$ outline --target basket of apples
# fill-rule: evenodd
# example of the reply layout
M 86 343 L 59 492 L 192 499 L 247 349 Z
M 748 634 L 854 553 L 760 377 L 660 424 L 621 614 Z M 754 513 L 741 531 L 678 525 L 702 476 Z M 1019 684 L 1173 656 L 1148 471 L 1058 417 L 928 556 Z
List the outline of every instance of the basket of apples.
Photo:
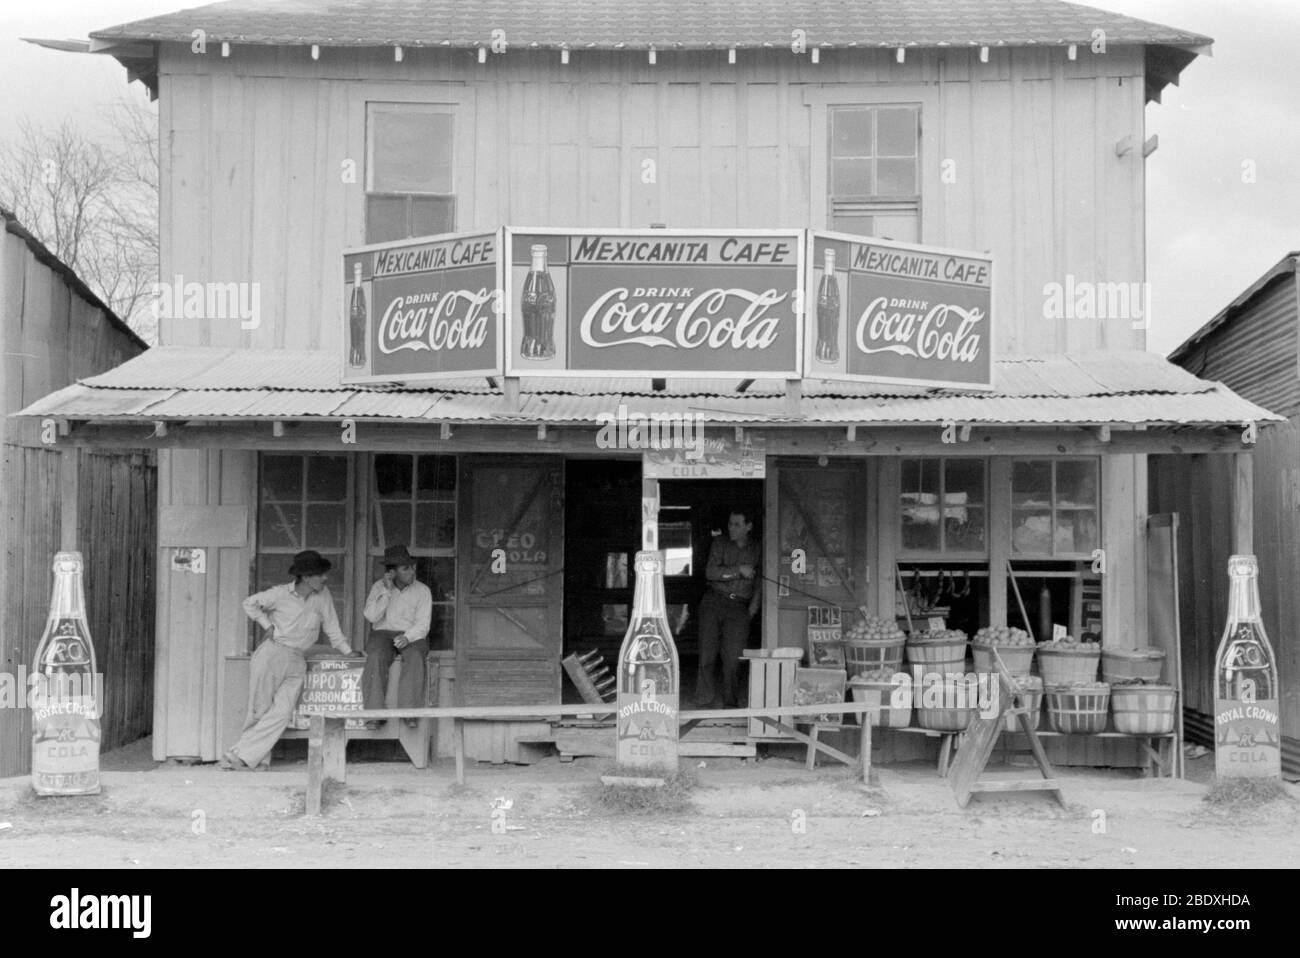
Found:
M 998 656 L 1013 676 L 1029 675 L 1034 655 L 1034 643 L 1028 633 L 1018 628 L 1002 626 L 980 628 L 971 643 L 976 672 L 995 672 L 992 650 L 996 648 Z
M 1046 686 L 1063 686 L 1078 682 L 1091 682 L 1096 680 L 1101 656 L 1100 642 L 1083 642 L 1067 638 L 1037 643 L 1037 657 L 1039 672 Z
M 1102 682 L 1078 682 L 1063 686 L 1046 686 L 1045 697 L 1049 723 L 1053 730 L 1065 734 L 1092 734 L 1104 731 L 1107 723 L 1111 690 L 1109 684 Z
M 895 691 L 911 683 L 899 679 L 900 684 L 896 683 L 895 675 L 903 675 L 903 680 L 907 678 L 905 673 L 897 672 L 892 668 L 882 668 L 861 672 L 848 681 L 855 702 L 866 701 L 862 692 L 873 691 L 879 692 L 881 711 L 871 716 L 871 724 L 876 727 L 905 728 L 910 725 L 912 716 L 911 694 L 898 698 L 899 704 L 895 706 Z M 907 702 L 905 707 L 900 703 Z
M 895 671 L 901 667 L 906 637 L 894 620 L 870 615 L 864 610 L 860 610 L 857 622 L 843 634 L 847 667 L 850 677 L 866 671 L 884 669 Z
M 925 671 L 942 673 L 953 672 L 965 672 L 967 636 L 964 631 L 953 629 L 922 632 L 912 632 L 906 640 L 906 653 L 909 664 L 922 666 Z

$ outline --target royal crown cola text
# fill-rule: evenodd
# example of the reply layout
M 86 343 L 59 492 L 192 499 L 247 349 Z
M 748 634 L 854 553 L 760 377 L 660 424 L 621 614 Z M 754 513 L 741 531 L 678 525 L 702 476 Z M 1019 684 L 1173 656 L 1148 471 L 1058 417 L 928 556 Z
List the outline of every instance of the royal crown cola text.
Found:
M 662 552 L 641 551 L 636 554 L 635 567 L 636 578 L 631 619 L 618 656 L 616 760 L 620 765 L 661 771 L 665 774 L 676 773 L 678 765 L 678 718 L 680 671 L 677 653 L 666 616 Z
M 824 251 L 824 268 L 818 287 L 816 304 L 817 314 L 817 331 L 816 360 L 823 363 L 833 363 L 839 360 L 838 336 L 840 305 L 840 296 L 835 273 L 835 250 L 829 248 Z
M 1262 623 L 1256 558 L 1252 555 L 1233 555 L 1229 561 L 1230 593 L 1226 627 L 1215 660 L 1215 742 L 1216 772 L 1221 777 L 1280 777 L 1281 741 L 1278 680 L 1275 658 Z
M 82 579 L 82 558 L 79 552 L 57 552 L 53 563 L 54 585 L 46 628 L 36 650 L 31 695 L 33 741 L 32 764 L 33 785 L 38 796 L 93 794 L 100 792 L 99 757 L 102 688 L 88 627 Z
M 555 288 L 547 267 L 547 247 L 544 243 L 530 246 L 531 261 L 530 270 L 524 280 L 521 298 L 521 309 L 523 321 L 523 337 L 521 345 L 521 358 L 540 360 L 553 358 L 555 354 L 554 325 L 556 302 Z
M 353 286 L 351 294 L 349 315 L 350 339 L 349 366 L 354 367 L 363 367 L 366 361 L 367 311 L 362 275 L 362 264 L 358 262 L 354 264 Z

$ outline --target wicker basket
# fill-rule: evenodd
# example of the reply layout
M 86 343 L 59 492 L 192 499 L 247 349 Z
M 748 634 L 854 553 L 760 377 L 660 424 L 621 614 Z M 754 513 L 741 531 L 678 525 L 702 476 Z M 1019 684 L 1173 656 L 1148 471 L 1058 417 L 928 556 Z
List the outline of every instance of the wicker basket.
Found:
M 852 677 L 864 672 L 885 668 L 897 671 L 901 669 L 904 649 L 905 639 L 900 638 L 881 641 L 860 639 L 849 639 L 844 641 L 844 646 L 848 675 Z
M 1099 648 L 1088 649 L 1070 648 L 1052 648 L 1038 647 L 1037 652 L 1038 669 L 1045 686 L 1064 686 L 1081 682 L 1092 682 L 1096 680 L 1101 654 Z
M 932 640 L 924 638 L 925 633 L 920 633 L 920 638 L 913 636 L 906 641 L 906 653 L 908 664 L 915 666 L 920 666 L 922 671 L 943 674 L 953 673 L 964 674 L 966 670 L 966 653 L 967 643 L 965 639 L 947 638 Z
M 1089 688 L 1067 687 L 1055 688 L 1047 687 L 1044 694 L 1050 727 L 1055 731 L 1066 734 L 1090 734 L 1104 731 L 1107 722 L 1109 701 L 1111 691 L 1109 687 L 1097 687 Z
M 1028 717 L 1031 728 L 1037 730 L 1040 725 L 1042 712 L 1041 707 L 1044 695 L 1044 687 L 1041 678 L 1034 676 L 1018 677 L 1019 694 L 1017 697 L 1023 699 L 1024 703 L 1029 709 Z M 1012 715 L 1004 716 L 1005 730 L 1012 732 L 1018 732 L 1022 731 L 1020 724 L 1016 716 Z M 1018 704 L 1014 701 L 1012 705 Z
M 933 730 L 949 732 L 964 731 L 972 720 L 979 714 L 977 688 L 969 687 L 961 693 L 965 702 L 974 703 L 968 707 L 922 707 L 924 688 L 914 687 L 912 691 L 917 723 L 920 727 Z M 944 703 L 959 701 L 957 687 L 960 683 L 954 679 L 945 678 L 942 683 Z
M 1029 676 L 1035 650 L 1034 646 L 999 646 L 996 651 L 1012 676 Z M 995 673 L 993 657 L 989 647 L 972 643 L 971 647 L 976 671 L 983 673 Z
M 875 690 L 879 692 L 882 707 L 879 713 L 871 716 L 871 725 L 876 727 L 905 728 L 911 724 L 912 710 L 910 703 L 906 708 L 891 706 L 891 698 L 897 687 L 892 682 L 880 680 L 868 680 L 857 678 L 848 683 L 855 702 L 866 701 L 862 692 Z
M 1174 729 L 1177 697 L 1174 687 L 1166 685 L 1146 685 L 1134 684 L 1114 686 L 1111 691 L 1111 707 L 1116 731 L 1131 735 L 1171 733 Z
M 1137 651 L 1102 650 L 1101 667 L 1103 680 L 1112 684 L 1123 681 L 1136 679 L 1148 682 L 1158 682 L 1162 679 L 1165 651 L 1149 649 Z

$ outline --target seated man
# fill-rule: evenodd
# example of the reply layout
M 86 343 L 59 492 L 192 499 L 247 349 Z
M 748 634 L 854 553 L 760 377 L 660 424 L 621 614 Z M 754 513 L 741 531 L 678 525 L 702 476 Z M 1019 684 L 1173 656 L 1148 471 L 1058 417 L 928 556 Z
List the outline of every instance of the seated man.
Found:
M 389 671 L 396 653 L 402 655 L 396 708 L 421 707 L 425 706 L 426 660 L 432 613 L 432 596 L 429 588 L 416 580 L 415 561 L 404 545 L 394 545 L 387 550 L 384 557 L 386 572 L 371 588 L 363 613 L 372 626 L 366 645 L 367 658 L 362 682 L 365 709 L 382 709 L 386 707 L 386 694 Z M 376 731 L 383 723 L 369 720 L 366 727 Z M 414 728 L 418 723 L 418 719 L 408 718 L 406 724 Z
M 355 654 L 341 630 L 331 594 L 324 584 L 331 563 L 314 550 L 299 551 L 288 571 L 295 581 L 252 595 L 243 601 L 245 614 L 268 630 L 268 635 L 251 657 L 248 711 L 240 739 L 225 753 L 222 769 L 243 770 L 268 766 L 271 750 L 290 721 L 304 682 L 306 667 L 304 652 L 316 643 L 322 628 L 336 650 L 348 655 Z

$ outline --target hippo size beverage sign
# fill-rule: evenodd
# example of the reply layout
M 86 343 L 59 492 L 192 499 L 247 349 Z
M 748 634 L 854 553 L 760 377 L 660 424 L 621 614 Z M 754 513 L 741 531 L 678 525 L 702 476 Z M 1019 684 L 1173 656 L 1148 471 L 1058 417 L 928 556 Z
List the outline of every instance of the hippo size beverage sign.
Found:
M 987 390 L 993 387 L 992 260 L 988 255 L 903 244 L 836 233 L 808 231 L 803 373 L 809 377 Z
M 343 383 L 404 382 L 501 374 L 500 231 L 485 233 L 428 237 L 357 248 L 344 253 L 343 324 Z
M 615 375 L 797 378 L 800 372 L 801 348 L 798 314 L 804 249 L 803 231 L 604 230 L 600 231 L 507 229 L 504 236 L 510 263 L 505 272 L 507 317 L 506 374 L 528 376 Z

